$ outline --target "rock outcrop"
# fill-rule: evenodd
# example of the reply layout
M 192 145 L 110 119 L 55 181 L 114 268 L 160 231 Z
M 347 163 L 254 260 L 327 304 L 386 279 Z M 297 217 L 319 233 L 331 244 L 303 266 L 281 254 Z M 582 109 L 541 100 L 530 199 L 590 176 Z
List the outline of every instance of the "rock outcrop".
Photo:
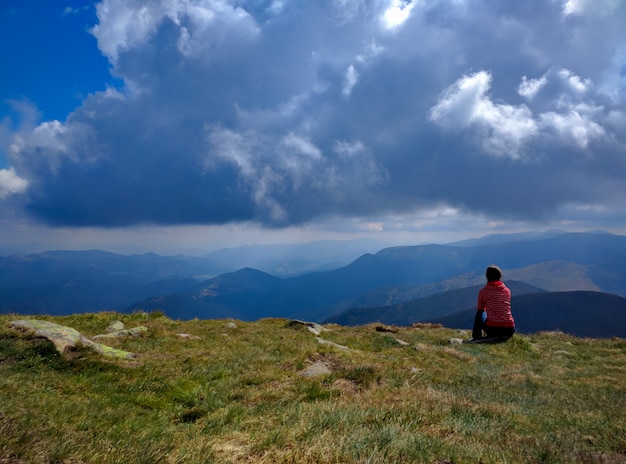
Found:
M 148 331 L 147 327 L 143 326 L 139 326 L 131 329 L 123 329 L 103 334 L 98 334 L 91 338 L 96 339 L 107 339 L 129 337 L 138 337 L 144 335 Z
M 66 357 L 70 357 L 72 353 L 77 351 L 85 347 L 90 348 L 105 356 L 122 359 L 128 359 L 136 357 L 136 354 L 117 349 L 91 341 L 73 328 L 42 320 L 17 320 L 10 323 L 10 327 L 37 337 L 45 338 L 52 342 L 59 353 Z
M 289 325 L 292 326 L 306 326 L 308 330 L 316 336 L 318 336 L 323 332 L 329 330 L 316 323 L 298 320 L 292 320 Z

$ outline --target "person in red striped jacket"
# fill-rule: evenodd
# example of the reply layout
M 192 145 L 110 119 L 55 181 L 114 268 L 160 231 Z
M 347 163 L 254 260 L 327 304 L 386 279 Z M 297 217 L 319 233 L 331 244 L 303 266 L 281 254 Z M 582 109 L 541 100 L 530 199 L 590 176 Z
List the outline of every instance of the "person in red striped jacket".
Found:
M 482 340 L 505 341 L 512 337 L 515 331 L 515 322 L 511 310 L 511 292 L 501 280 L 502 276 L 502 271 L 496 265 L 492 265 L 487 268 L 486 273 L 487 283 L 479 292 L 478 296 L 477 311 L 475 317 L 472 335 L 472 341 L 477 341 Z

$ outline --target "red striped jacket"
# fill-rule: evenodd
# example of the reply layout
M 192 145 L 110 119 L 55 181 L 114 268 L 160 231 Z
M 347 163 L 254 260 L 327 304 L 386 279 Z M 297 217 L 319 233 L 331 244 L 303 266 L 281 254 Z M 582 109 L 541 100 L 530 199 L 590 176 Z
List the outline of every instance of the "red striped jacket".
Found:
M 485 325 L 493 327 L 515 327 L 515 323 L 511 310 L 511 292 L 502 281 L 489 282 L 479 291 L 477 309 L 487 311 L 487 318 Z

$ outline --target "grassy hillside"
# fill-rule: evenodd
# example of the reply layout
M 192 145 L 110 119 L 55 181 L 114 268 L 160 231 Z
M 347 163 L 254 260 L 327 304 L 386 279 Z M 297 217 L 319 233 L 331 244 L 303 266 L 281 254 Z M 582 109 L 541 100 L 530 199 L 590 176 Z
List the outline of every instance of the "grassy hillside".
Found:
M 9 328 L 9 322 L 21 316 L 0 316 L 0 463 L 356 463 L 626 463 L 626 341 L 622 339 L 580 339 L 557 333 L 517 336 L 504 345 L 454 345 L 448 339 L 465 335 L 456 330 L 430 327 L 400 328 L 396 333 L 375 331 L 375 326 L 345 327 L 330 325 L 319 337 L 348 348 L 320 343 L 305 326 L 291 326 L 285 319 L 265 319 L 253 322 L 214 320 L 173 321 L 158 313 L 113 314 L 102 313 L 46 318 L 75 328 L 89 338 L 104 331 L 110 322 L 120 318 L 128 327 L 143 325 L 150 329 L 145 337 L 109 340 L 109 345 L 139 354 L 134 361 L 111 361 L 86 351 L 68 360 L 58 355 L 50 342 L 21 335 Z M 327 369 L 321 376 L 303 375 L 311 365 Z M 199 338 L 182 338 L 177 334 L 188 334 Z

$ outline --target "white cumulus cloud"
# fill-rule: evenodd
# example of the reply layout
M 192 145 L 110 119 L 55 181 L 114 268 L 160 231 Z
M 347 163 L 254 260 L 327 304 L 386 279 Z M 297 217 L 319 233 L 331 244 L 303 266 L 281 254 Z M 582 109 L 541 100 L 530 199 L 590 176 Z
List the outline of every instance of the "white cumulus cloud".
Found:
M 15 171 L 12 169 L 0 169 L 0 200 L 5 198 L 11 195 L 25 192 L 28 187 L 28 181 L 16 175 Z
M 606 132 L 600 125 L 579 112 L 574 110 L 564 113 L 557 113 L 551 112 L 540 115 L 540 125 L 548 130 L 553 129 L 559 137 L 566 142 L 572 142 L 580 148 L 583 149 L 587 148 L 590 142 L 595 139 L 605 136 Z
M 564 69 L 559 71 L 559 75 L 564 82 L 568 85 L 571 90 L 579 94 L 587 92 L 592 86 L 590 79 L 583 79 L 566 69 Z
M 438 103 L 430 110 L 430 120 L 445 128 L 454 129 L 465 129 L 473 125 L 485 129 L 483 144 L 492 153 L 503 157 L 520 158 L 519 150 L 524 141 L 537 132 L 537 126 L 529 109 L 525 105 L 516 106 L 500 103 L 494 103 L 488 95 L 492 77 L 488 72 L 483 71 L 470 75 L 465 75 L 443 92 Z
M 170 21 L 178 31 L 178 49 L 184 54 L 200 53 L 204 49 L 216 46 L 231 35 L 251 37 L 255 35 L 258 29 L 252 18 L 242 9 L 225 0 L 156 0 L 133 2 L 122 0 L 108 0 L 97 4 L 96 8 L 99 22 L 92 30 L 92 34 L 97 38 L 100 50 L 115 64 L 118 60 L 120 53 L 133 49 L 150 41 L 164 21 Z
M 624 90 L 626 2 L 599 1 L 597 10 L 606 7 L 611 14 L 599 15 L 592 1 L 473 2 L 466 0 L 341 0 L 328 2 L 275 0 L 262 2 L 226 0 L 102 0 L 97 3 L 97 23 L 91 30 L 120 87 L 92 93 L 63 120 L 16 117 L 21 123 L 4 125 L 0 143 L 5 164 L 3 192 L 18 192 L 23 214 L 52 225 L 117 227 L 141 224 L 229 224 L 247 222 L 284 227 L 335 217 L 381 222 L 373 218 L 447 209 L 492 219 L 549 217 L 569 205 L 612 202 L 614 212 L 626 203 L 623 181 L 626 176 L 626 94 Z M 475 186 L 480 176 L 502 195 L 495 203 Z
M 395 29 L 401 26 L 410 16 L 411 12 L 415 5 L 414 0 L 391 0 L 388 6 L 383 13 L 382 18 L 383 25 L 387 29 Z
M 353 65 L 349 65 L 346 71 L 343 88 L 342 89 L 342 95 L 345 99 L 349 97 L 355 85 L 357 84 L 359 75 L 354 66 Z
M 529 79 L 524 75 L 520 84 L 518 88 L 518 93 L 527 99 L 532 100 L 542 88 L 546 85 L 547 81 L 546 75 L 538 79 Z
M 582 79 L 568 70 L 562 69 L 550 74 L 563 84 L 552 101 L 542 102 L 544 108 L 547 102 L 554 110 L 533 112 L 531 107 L 524 105 L 512 105 L 502 102 L 494 102 L 488 93 L 491 88 L 492 75 L 484 71 L 462 77 L 442 93 L 436 105 L 431 108 L 429 115 L 431 121 L 446 129 L 460 131 L 475 129 L 480 142 L 488 152 L 504 157 L 517 158 L 523 157 L 526 145 L 541 138 L 556 136 L 564 146 L 573 145 L 583 150 L 588 148 L 591 141 L 605 137 L 607 133 L 600 123 L 605 108 L 585 102 L 582 98 L 593 86 L 589 79 Z M 546 74 L 537 79 L 528 79 L 525 75 L 516 91 L 531 102 L 541 90 L 550 84 L 550 77 Z

